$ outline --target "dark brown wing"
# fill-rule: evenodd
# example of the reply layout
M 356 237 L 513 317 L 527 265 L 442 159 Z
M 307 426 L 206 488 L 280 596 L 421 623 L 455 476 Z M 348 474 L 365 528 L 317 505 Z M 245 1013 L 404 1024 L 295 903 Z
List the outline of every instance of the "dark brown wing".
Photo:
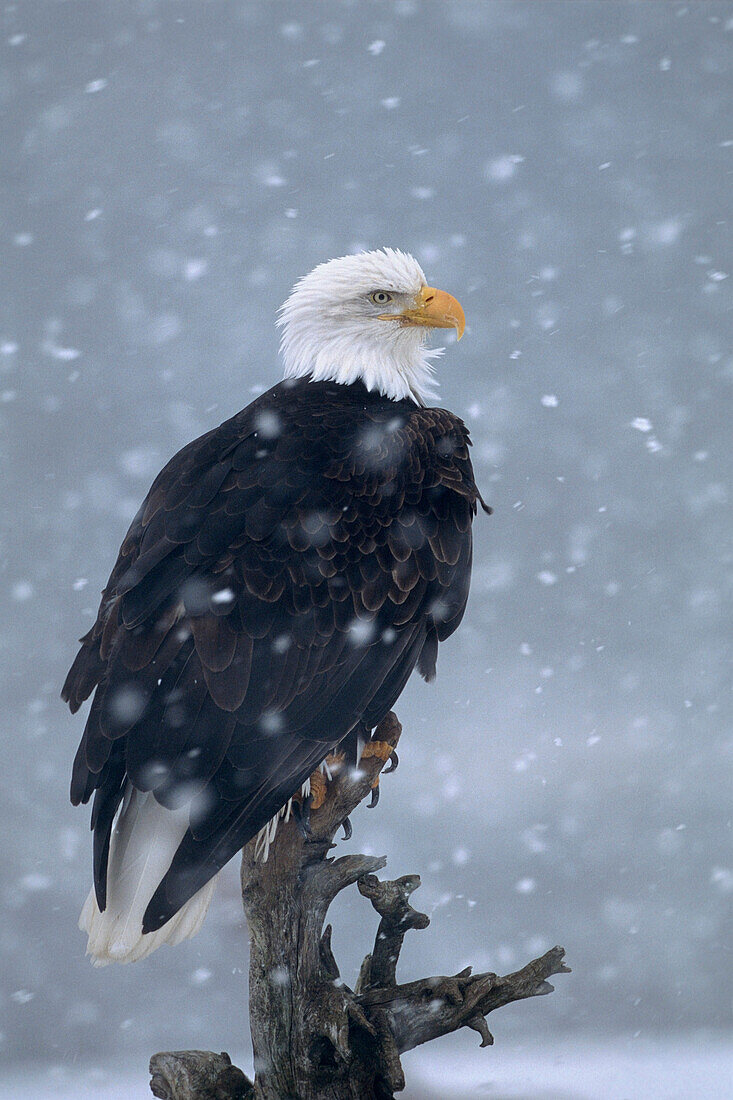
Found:
M 72 802 L 86 801 L 95 790 L 95 880 L 100 907 L 104 905 L 109 832 L 127 779 L 169 808 L 190 804 L 191 826 L 146 914 L 145 931 L 159 927 L 277 812 L 324 758 L 360 721 L 371 729 L 391 707 L 416 663 L 428 679 L 434 674 L 437 643 L 456 628 L 465 608 L 471 565 L 471 521 L 479 496 L 471 474 L 466 428 L 452 415 L 370 395 L 361 387 L 282 383 L 231 420 L 181 451 L 161 472 L 130 529 L 102 600 L 99 616 L 71 670 L 63 691 L 73 710 L 97 686 L 72 776 Z

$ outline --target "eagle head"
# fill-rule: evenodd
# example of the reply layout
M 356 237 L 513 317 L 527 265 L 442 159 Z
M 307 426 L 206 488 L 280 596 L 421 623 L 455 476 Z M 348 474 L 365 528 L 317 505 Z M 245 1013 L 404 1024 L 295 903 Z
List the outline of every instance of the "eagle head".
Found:
M 459 340 L 465 329 L 465 315 L 458 301 L 447 292 L 430 287 L 418 262 L 409 254 L 387 248 L 337 258 L 321 264 L 299 280 L 279 312 L 278 324 L 282 327 L 281 351 L 287 377 L 309 377 L 314 381 L 332 380 L 346 385 L 361 380 L 367 388 L 395 400 L 409 398 L 422 405 L 435 397 L 432 361 L 444 350 L 426 348 L 429 329 L 454 329 Z

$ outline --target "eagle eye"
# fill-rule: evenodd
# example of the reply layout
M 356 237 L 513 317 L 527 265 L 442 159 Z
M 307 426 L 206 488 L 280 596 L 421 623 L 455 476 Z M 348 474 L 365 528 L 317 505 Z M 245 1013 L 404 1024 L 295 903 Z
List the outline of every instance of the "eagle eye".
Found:
M 392 301 L 393 296 L 385 290 L 379 290 L 371 293 L 369 296 L 371 302 L 377 305 L 384 305 Z

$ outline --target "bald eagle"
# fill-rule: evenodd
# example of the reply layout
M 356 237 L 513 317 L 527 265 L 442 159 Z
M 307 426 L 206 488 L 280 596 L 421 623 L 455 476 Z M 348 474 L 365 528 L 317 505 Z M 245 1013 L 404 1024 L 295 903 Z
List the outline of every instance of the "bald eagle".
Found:
M 433 352 L 425 348 L 428 329 L 465 329 L 464 310 L 450 294 L 431 288 L 414 257 L 388 249 L 330 260 L 299 280 L 279 313 L 286 378 L 240 412 L 179 451 L 156 477 L 121 546 L 93 627 L 84 637 L 61 694 L 73 712 L 94 692 L 72 773 L 71 802 L 93 801 L 93 885 L 80 919 L 94 964 L 141 959 L 163 942 L 176 943 L 198 931 L 207 910 L 218 871 L 259 831 L 268 842 L 278 819 L 330 752 L 363 743 L 395 702 L 415 667 L 427 681 L 434 677 L 439 643 L 456 631 L 466 608 L 472 561 L 471 525 L 481 499 L 469 457 L 469 433 L 458 416 L 430 406 Z

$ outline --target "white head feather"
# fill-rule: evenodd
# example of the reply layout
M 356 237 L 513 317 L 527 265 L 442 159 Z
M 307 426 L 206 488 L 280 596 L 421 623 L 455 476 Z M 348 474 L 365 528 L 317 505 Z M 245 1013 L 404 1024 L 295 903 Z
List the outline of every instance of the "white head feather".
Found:
M 375 390 L 396 401 L 407 397 L 422 405 L 436 398 L 433 360 L 442 354 L 443 349 L 426 348 L 427 332 L 425 328 L 384 321 L 380 316 L 414 306 L 417 296 L 427 282 L 421 267 L 411 255 L 392 249 L 384 249 L 337 258 L 321 264 L 299 280 L 279 312 L 278 324 L 283 330 L 280 349 L 284 359 L 285 377 L 309 377 L 314 381 L 332 380 L 344 384 L 361 380 L 369 391 Z M 372 301 L 369 295 L 386 290 L 392 297 L 389 307 Z

